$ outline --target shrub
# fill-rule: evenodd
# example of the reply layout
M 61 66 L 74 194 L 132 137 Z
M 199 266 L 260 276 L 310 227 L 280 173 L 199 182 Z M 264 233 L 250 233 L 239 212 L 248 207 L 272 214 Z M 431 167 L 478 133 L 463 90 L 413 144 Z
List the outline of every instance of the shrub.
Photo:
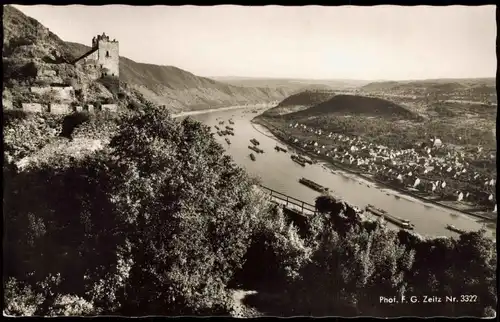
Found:
M 244 264 L 241 270 L 236 276 L 235 284 L 247 289 L 267 291 L 286 288 L 289 284 L 298 278 L 299 269 L 309 260 L 310 250 L 299 236 L 297 230 L 292 224 L 288 223 L 281 208 L 274 207 L 262 212 L 263 216 L 259 220 L 258 226 L 254 230 L 251 240 L 253 240 L 245 256 Z
M 406 315 L 425 316 L 491 316 L 497 301 L 495 289 L 496 255 L 493 242 L 484 235 L 484 231 L 463 234 L 459 239 L 445 238 L 433 238 L 425 239 L 404 231 L 395 232 L 376 223 L 350 224 L 350 216 L 342 216 L 346 209 L 339 209 L 338 203 L 332 202 L 327 198 L 318 198 L 318 203 L 322 203 L 324 213 L 315 217 L 310 222 L 311 226 L 308 245 L 313 249 L 311 261 L 300 270 L 301 279 L 290 285 L 287 291 L 294 297 L 292 315 L 312 314 L 317 315 L 372 315 L 385 317 Z M 436 295 L 442 297 L 473 292 L 481 301 L 468 305 L 461 303 L 444 303 L 431 307 L 426 303 L 398 304 L 392 305 L 380 303 L 379 297 L 388 294 L 399 297 L 404 296 L 408 299 L 411 295 L 423 297 Z M 327 211 L 329 202 L 331 212 Z
M 71 138 L 74 131 L 77 127 L 84 123 L 89 121 L 90 118 L 89 113 L 85 112 L 76 112 L 78 113 L 73 113 L 64 117 L 62 127 L 61 136 L 68 137 L 66 138 Z
M 34 292 L 29 285 L 24 285 L 15 279 L 10 277 L 4 284 L 4 311 L 6 315 L 23 316 L 33 316 L 43 302 L 43 296 Z
M 134 100 L 133 100 L 127 105 L 128 109 L 135 111 L 136 111 L 140 110 L 144 108 L 144 105 Z
M 11 109 L 9 110 L 4 110 L 3 113 L 3 119 L 4 127 L 12 124 L 17 121 L 24 120 L 28 117 L 28 113 L 20 109 Z
M 4 141 L 3 143 L 4 151 L 16 160 L 18 160 L 28 155 L 37 151 L 54 138 L 60 125 L 60 116 L 55 115 L 42 117 L 32 114 L 20 112 L 7 112 L 8 117 L 4 119 Z
M 95 312 L 92 304 L 77 296 L 71 295 L 51 294 L 58 282 L 56 278 L 50 276 L 42 282 L 38 284 L 34 291 L 32 287 L 11 277 L 4 286 L 5 293 L 4 295 L 5 307 L 4 312 L 9 315 L 18 316 L 48 315 L 52 316 L 71 315 L 93 315 Z M 42 308 L 45 307 L 45 313 Z M 49 297 L 52 300 L 48 301 Z

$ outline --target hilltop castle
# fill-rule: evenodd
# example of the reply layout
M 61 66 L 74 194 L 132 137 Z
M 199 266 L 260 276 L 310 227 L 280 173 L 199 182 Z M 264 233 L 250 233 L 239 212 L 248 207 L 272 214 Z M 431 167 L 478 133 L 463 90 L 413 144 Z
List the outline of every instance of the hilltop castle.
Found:
M 97 79 L 106 76 L 110 76 L 119 77 L 119 43 L 114 38 L 111 42 L 108 36 L 104 33 L 97 36 L 92 39 L 92 49 L 74 61 L 73 64 L 83 67 L 93 79 Z

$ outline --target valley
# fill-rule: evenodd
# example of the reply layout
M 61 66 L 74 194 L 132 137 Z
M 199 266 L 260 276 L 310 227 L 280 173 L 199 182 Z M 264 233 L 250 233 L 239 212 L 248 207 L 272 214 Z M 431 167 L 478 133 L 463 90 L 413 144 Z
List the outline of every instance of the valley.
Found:
M 274 134 L 284 140 L 332 163 L 370 177 L 380 182 L 449 206 L 496 219 L 495 183 L 496 179 L 496 138 L 491 129 L 495 128 L 496 106 L 492 105 L 463 102 L 422 102 L 424 109 L 416 109 L 407 104 L 369 96 L 338 94 L 331 92 L 330 96 L 317 92 L 309 105 L 300 100 L 291 107 L 289 103 L 283 106 L 290 98 L 256 118 L 255 122 L 264 125 Z M 478 126 L 471 127 L 471 121 Z
M 433 8 L 392 6 L 359 7 L 279 6 L 91 6 L 7 5 L 3 7 L 3 104 L 4 316 L 203 316 L 256 318 L 264 316 L 421 317 L 495 317 L 497 313 L 497 252 L 496 79 L 483 77 L 492 61 L 487 41 L 480 37 L 494 34 L 494 6 Z M 438 305 L 404 300 L 421 294 L 434 298 L 450 298 L 466 292 L 479 300 L 469 303 L 450 301 Z M 413 79 L 437 75 L 478 76 L 469 78 Z

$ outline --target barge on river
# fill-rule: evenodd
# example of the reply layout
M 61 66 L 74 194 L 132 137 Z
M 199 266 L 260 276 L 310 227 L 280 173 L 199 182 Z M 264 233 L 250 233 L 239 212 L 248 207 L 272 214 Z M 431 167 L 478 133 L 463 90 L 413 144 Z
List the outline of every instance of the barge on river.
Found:
M 446 229 L 447 229 L 454 232 L 461 234 L 467 233 L 465 232 L 467 231 L 458 228 L 452 225 L 448 225 L 450 224 L 446 225 Z
M 329 190 L 329 188 L 323 186 L 311 180 L 304 178 L 302 178 L 298 181 L 302 184 L 318 192 L 323 193 L 328 192 Z
M 234 121 L 230 119 L 228 122 L 231 124 L 234 124 Z
M 248 148 L 258 153 L 264 153 L 264 152 L 263 150 L 258 148 L 254 146 L 248 146 Z
M 232 131 L 234 131 L 234 128 L 229 126 L 226 126 L 226 129 Z
M 231 144 L 230 140 L 227 138 L 225 138 L 225 140 L 229 146 Z
M 255 156 L 253 153 L 250 153 L 249 156 L 252 161 L 256 161 L 256 157 Z
M 299 157 L 295 155 L 292 155 L 291 158 L 292 160 L 303 167 L 305 167 L 306 163 Z
M 287 151 L 287 149 L 281 147 L 277 145 L 276 144 L 275 149 L 278 153 L 279 152 L 281 151 L 286 153 Z
M 303 161 L 311 165 L 313 164 L 313 160 L 310 158 L 306 156 L 299 156 Z
M 413 230 L 414 228 L 414 224 L 407 220 L 391 215 L 384 210 L 377 208 L 369 203 L 369 205 L 365 207 L 366 211 L 370 212 L 377 216 L 385 218 L 385 220 L 394 224 L 404 229 Z
M 251 143 L 255 145 L 260 145 L 260 142 L 258 141 L 254 138 L 250 140 Z

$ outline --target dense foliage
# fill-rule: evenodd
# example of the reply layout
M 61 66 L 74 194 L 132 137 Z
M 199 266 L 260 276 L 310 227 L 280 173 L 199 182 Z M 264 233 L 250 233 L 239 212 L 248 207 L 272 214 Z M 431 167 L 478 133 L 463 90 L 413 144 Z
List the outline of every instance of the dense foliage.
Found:
M 48 114 L 44 115 L 26 113 L 19 110 L 5 110 L 3 114 L 3 123 L 4 135 L 3 146 L 5 154 L 16 160 L 23 158 L 39 150 L 58 135 L 58 127 L 61 120 L 61 116 Z
M 267 208 L 252 189 L 254 182 L 223 153 L 223 149 L 210 137 L 208 128 L 189 119 L 177 124 L 164 110 L 152 108 L 146 112 L 124 115 L 116 134 L 107 148 L 82 159 L 56 155 L 51 162 L 35 163 L 24 171 L 17 171 L 13 164 L 3 167 L 7 190 L 4 196 L 6 225 L 6 257 L 10 259 L 4 267 L 11 293 L 22 292 L 11 296 L 15 298 L 27 294 L 23 299 L 31 304 L 40 293 L 44 303 L 36 307 L 36 314 L 51 314 L 59 296 L 76 296 L 92 304 L 93 312 L 121 313 L 134 315 L 151 314 L 177 314 L 228 313 L 229 294 L 226 288 L 235 271 L 241 268 L 254 223 Z M 40 285 L 51 276 L 57 276 L 49 289 Z M 13 308 L 11 313 L 21 313 Z
M 318 209 L 323 209 L 323 215 L 317 216 L 310 222 L 310 232 L 304 244 L 310 248 L 311 258 L 297 271 L 300 278 L 289 284 L 286 289 L 291 299 L 287 315 L 327 315 L 414 316 L 492 316 L 497 303 L 496 290 L 496 255 L 494 243 L 484 236 L 484 232 L 472 232 L 462 235 L 457 239 L 443 238 L 425 239 L 403 230 L 399 231 L 390 230 L 380 223 L 364 222 L 342 202 L 337 202 L 330 197 L 319 197 L 317 201 Z M 439 303 L 424 303 L 424 296 L 435 296 L 443 300 Z M 400 303 L 381 303 L 381 298 L 396 298 Z M 476 295 L 475 299 L 465 303 L 461 295 Z M 458 302 L 454 303 L 446 302 L 446 296 L 455 296 Z M 411 296 L 419 297 L 420 303 L 410 303 Z

